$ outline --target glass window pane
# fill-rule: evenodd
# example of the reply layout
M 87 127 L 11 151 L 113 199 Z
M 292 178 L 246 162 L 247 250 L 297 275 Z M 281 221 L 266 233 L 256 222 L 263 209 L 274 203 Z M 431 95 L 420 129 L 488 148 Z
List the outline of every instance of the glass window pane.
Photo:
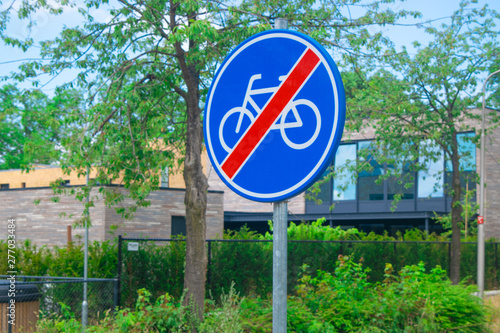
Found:
M 172 216 L 171 223 L 171 236 L 186 236 L 186 224 L 185 217 L 183 216 Z
M 168 188 L 169 186 L 169 171 L 168 167 L 165 167 L 161 172 L 160 183 L 159 187 L 162 188 Z
M 475 143 L 471 141 L 475 136 L 475 133 L 461 133 L 457 135 L 458 148 L 460 157 L 459 164 L 460 162 L 460 171 L 476 171 L 476 147 Z M 446 171 L 453 171 L 452 164 L 450 160 L 446 160 Z
M 323 182 L 320 186 L 320 190 L 321 190 L 318 194 L 316 198 L 320 200 L 321 200 L 322 203 L 330 205 L 331 203 L 331 179 L 325 180 L 324 178 L 330 173 L 330 169 L 327 169 L 323 174 L 321 178 L 320 179 L 321 182 Z
M 380 176 L 384 173 L 384 168 L 375 159 L 373 155 L 369 153 L 369 150 L 374 148 L 371 141 L 364 141 L 359 143 L 359 150 L 367 149 L 368 153 L 365 158 L 360 158 L 361 161 L 367 161 L 370 165 L 372 169 L 368 171 L 364 171 L 360 172 L 358 177 L 359 189 L 359 200 L 372 200 L 370 201 L 384 200 L 384 195 L 383 182 L 376 182 Z
M 388 200 L 393 200 L 395 195 L 398 194 L 402 195 L 401 199 L 404 200 L 414 199 L 414 191 L 415 193 L 414 181 L 412 173 L 410 169 L 411 162 L 406 162 L 402 167 L 402 171 L 400 165 L 397 165 L 396 168 L 398 168 L 397 172 L 400 173 L 401 171 L 401 177 L 392 177 L 387 179 L 388 193 Z M 396 167 L 388 164 L 387 169 L 394 169 Z M 409 187 L 407 184 L 412 182 L 413 186 Z
M 334 181 L 333 200 L 356 200 L 356 186 L 354 182 L 354 172 L 347 169 L 350 166 L 354 166 L 356 162 L 356 144 L 346 144 L 344 145 L 340 145 L 336 153 L 334 166 L 337 173 Z
M 442 150 L 436 144 L 431 144 L 430 140 L 426 140 L 421 143 L 421 150 L 425 150 L 428 154 L 433 154 L 438 157 L 435 161 L 423 156 L 419 156 L 419 163 L 426 166 L 426 171 L 419 171 L 418 176 L 418 198 L 435 197 L 443 197 L 443 182 L 444 155 Z
M 475 144 L 471 140 L 475 137 L 475 133 L 463 133 L 457 135 L 457 139 L 459 146 L 459 153 L 461 157 L 460 160 L 460 169 L 464 171 L 476 171 L 476 148 Z
M 393 200 L 396 195 L 401 195 L 401 200 L 410 200 L 415 198 L 415 179 L 414 174 L 411 170 L 415 163 L 415 156 L 413 152 L 415 148 L 415 144 L 412 142 L 406 142 L 402 146 L 405 155 L 393 155 L 389 149 L 386 154 L 393 160 L 392 164 L 387 163 L 387 173 L 394 176 L 387 178 L 387 192 L 388 200 Z

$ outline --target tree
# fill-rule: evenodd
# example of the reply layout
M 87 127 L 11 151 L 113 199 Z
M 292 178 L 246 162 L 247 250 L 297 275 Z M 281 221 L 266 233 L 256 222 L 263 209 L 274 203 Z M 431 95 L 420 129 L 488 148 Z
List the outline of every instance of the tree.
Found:
M 51 98 L 39 90 L 20 91 L 15 85 L 7 84 L 0 88 L 0 169 L 25 169 L 34 164 L 50 164 L 58 160 L 60 152 L 58 148 L 64 130 L 59 121 L 63 113 L 67 112 L 78 105 L 79 97 L 75 91 L 64 91 Z
M 434 38 L 425 48 L 415 41 L 416 54 L 412 55 L 405 50 L 396 56 L 386 58 L 391 71 L 380 71 L 369 78 L 370 92 L 363 91 L 358 94 L 356 101 L 350 101 L 359 106 L 360 113 L 376 131 L 378 149 L 382 151 L 377 162 L 395 166 L 384 177 L 405 176 L 404 165 L 410 164 L 406 177 L 419 170 L 428 170 L 429 165 L 444 158 L 447 163 L 452 185 L 444 189 L 447 195 L 452 196 L 451 219 L 452 238 L 451 269 L 451 279 L 454 284 L 459 283 L 460 273 L 460 234 L 459 222 L 461 221 L 463 192 L 461 182 L 466 166 L 464 162 L 471 153 L 460 149 L 459 133 L 470 131 L 475 132 L 479 119 L 478 113 L 471 113 L 469 108 L 477 105 L 480 94 L 478 83 L 499 53 L 498 44 L 498 34 L 494 22 L 500 17 L 486 6 L 480 9 L 468 7 L 469 2 L 462 2 L 459 9 L 452 15 L 450 24 L 443 24 L 438 28 L 429 27 L 425 30 Z M 491 114 L 491 122 L 497 122 L 496 115 Z M 462 138 L 478 142 L 477 138 Z M 444 177 L 442 172 L 438 177 Z M 435 191 L 440 186 L 435 185 Z
M 62 162 L 65 169 L 84 173 L 85 167 L 92 165 L 99 170 L 96 181 L 103 182 L 119 178 L 137 204 L 124 214 L 133 213 L 137 206 L 148 206 L 147 195 L 158 186 L 158 171 L 174 163 L 175 150 L 182 151 L 184 168 L 187 239 L 185 279 L 186 301 L 195 300 L 201 317 L 205 292 L 205 275 L 207 262 L 205 244 L 205 216 L 207 200 L 207 181 L 201 166 L 201 155 L 203 139 L 201 118 L 203 106 L 210 81 L 217 66 L 232 47 L 244 39 L 262 30 L 271 29 L 275 18 L 288 18 L 291 28 L 310 35 L 335 52 L 350 55 L 366 52 L 378 52 L 386 40 L 380 33 L 370 34 L 368 27 L 374 24 L 394 24 L 400 17 L 411 13 L 379 9 L 381 4 L 394 2 L 390 0 L 363 2 L 356 0 L 343 0 L 319 2 L 308 0 L 239 1 L 237 5 L 224 1 L 132 0 L 118 0 L 117 7 L 112 9 L 107 0 L 87 0 L 82 8 L 77 8 L 86 21 L 83 27 L 66 27 L 55 40 L 41 42 L 41 55 L 44 60 L 24 63 L 14 78 L 21 80 L 30 79 L 37 81 L 37 76 L 41 71 L 55 75 L 66 68 L 79 70 L 78 79 L 66 86 L 76 85 L 85 90 L 88 98 L 87 108 L 66 114 L 64 122 L 75 130 L 62 141 L 65 151 Z M 21 18 L 28 18 L 31 13 L 42 8 L 58 13 L 64 10 L 57 6 L 68 4 L 66 0 L 57 3 L 41 1 L 33 3 L 23 1 L 18 13 Z M 14 39 L 5 35 L 5 25 L 0 25 L 0 32 L 6 44 L 28 49 L 35 41 Z M 123 199 L 123 195 L 107 190 L 106 199 L 111 205 Z M 107 19 L 99 21 L 92 13 L 106 10 Z M 349 12 L 351 7 L 362 13 L 353 19 Z M 3 13 L 4 22 L 9 13 Z

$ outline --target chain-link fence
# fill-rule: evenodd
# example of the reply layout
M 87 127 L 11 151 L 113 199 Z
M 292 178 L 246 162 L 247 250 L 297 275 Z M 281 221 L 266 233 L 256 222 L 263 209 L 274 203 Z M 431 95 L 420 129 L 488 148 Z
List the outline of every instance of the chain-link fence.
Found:
M 14 290 L 16 309 L 15 314 L 17 323 L 21 322 L 26 324 L 35 325 L 37 319 L 52 316 L 65 316 L 70 315 L 80 320 L 83 300 L 83 286 L 85 279 L 79 278 L 41 276 L 15 276 L 15 281 L 8 275 L 0 275 L 0 307 L 9 304 L 11 298 L 7 290 Z M 106 312 L 114 310 L 118 304 L 119 294 L 118 279 L 104 279 L 88 278 L 87 283 L 87 299 L 89 310 L 89 319 L 95 319 L 102 318 Z M 2 323 L 5 327 L 0 327 L 1 332 L 7 332 L 7 323 Z M 9 287 L 14 283 L 14 288 Z M 35 321 L 33 315 L 37 316 Z
M 383 281 L 387 262 L 392 265 L 395 273 L 405 266 L 417 264 L 422 261 L 429 270 L 437 265 L 448 271 L 450 267 L 451 242 L 413 241 L 304 241 L 288 240 L 288 292 L 293 293 L 300 275 L 304 271 L 314 275 L 318 269 L 333 272 L 339 255 L 348 255 L 365 266 L 370 268 L 369 277 L 370 282 Z M 185 259 L 185 241 L 176 239 L 144 239 L 119 237 L 118 272 L 120 280 L 121 305 L 131 307 L 135 302 L 138 289 L 145 288 L 157 297 L 167 292 L 176 297 L 181 297 L 183 290 L 183 279 Z M 207 240 L 208 265 L 207 270 L 207 295 L 216 298 L 224 291 L 229 290 L 232 281 L 236 288 L 242 295 L 259 295 L 264 296 L 272 293 L 272 240 Z M 472 242 L 463 242 L 461 252 L 461 280 L 474 284 L 477 276 L 477 244 Z M 498 243 L 486 243 L 486 289 L 497 289 L 500 277 Z

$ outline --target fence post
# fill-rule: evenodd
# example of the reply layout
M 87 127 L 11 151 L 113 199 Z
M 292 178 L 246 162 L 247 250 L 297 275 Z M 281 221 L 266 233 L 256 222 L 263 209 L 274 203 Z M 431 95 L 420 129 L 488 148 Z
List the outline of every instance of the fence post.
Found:
M 115 285 L 115 293 L 116 291 L 115 300 L 115 308 L 120 306 L 121 290 L 121 277 L 122 257 L 122 244 L 123 240 L 122 239 L 122 235 L 118 235 L 118 252 L 117 257 L 118 255 L 117 272 L 117 279 Z
M 117 309 L 119 305 L 119 287 L 120 289 L 119 279 L 117 278 L 115 279 L 114 280 L 114 290 L 113 294 L 114 298 L 113 297 L 114 303 L 113 312 L 117 311 Z

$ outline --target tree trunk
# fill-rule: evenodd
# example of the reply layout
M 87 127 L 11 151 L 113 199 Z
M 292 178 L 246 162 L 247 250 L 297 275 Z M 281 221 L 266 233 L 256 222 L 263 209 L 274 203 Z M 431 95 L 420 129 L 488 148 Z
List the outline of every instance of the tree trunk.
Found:
M 185 300 L 185 304 L 190 306 L 195 305 L 200 320 L 202 320 L 203 316 L 207 262 L 206 242 L 206 218 L 207 196 L 208 183 L 202 169 L 201 159 L 202 141 L 202 127 L 200 123 L 200 114 L 196 98 L 196 102 L 193 106 L 193 101 L 188 102 L 187 123 L 186 151 L 184 165 L 184 178 L 186 186 L 185 200 L 186 212 L 186 227 L 187 231 L 186 246 L 186 260 L 184 280 L 184 287 L 187 291 Z
M 199 321 L 203 320 L 207 263 L 206 238 L 206 214 L 208 181 L 202 170 L 201 156 L 203 140 L 203 129 L 201 121 L 201 111 L 199 107 L 200 94 L 199 90 L 200 72 L 196 63 L 190 62 L 186 59 L 186 53 L 183 49 L 180 42 L 174 44 L 177 59 L 187 91 L 183 93 L 180 86 L 177 90 L 186 103 L 186 146 L 183 175 L 186 188 L 185 198 L 186 218 L 186 257 L 184 279 L 184 290 L 186 290 L 184 305 L 190 307 L 193 312 L 197 314 Z M 170 0 L 170 22 L 172 30 L 176 30 L 176 12 L 179 6 L 179 2 Z M 191 13 L 188 17 L 189 24 L 196 19 L 196 13 Z M 189 39 L 189 50 L 194 49 L 194 42 Z M 192 331 L 196 331 L 194 326 Z
M 461 232 L 459 224 L 461 220 L 462 209 L 461 200 L 461 189 L 459 163 L 458 144 L 455 134 L 453 137 L 452 153 L 452 157 L 451 157 L 453 169 L 452 176 L 452 188 L 453 192 L 452 201 L 451 216 L 452 236 L 451 253 L 450 276 L 452 284 L 457 285 L 460 281 L 460 268 L 461 246 Z

